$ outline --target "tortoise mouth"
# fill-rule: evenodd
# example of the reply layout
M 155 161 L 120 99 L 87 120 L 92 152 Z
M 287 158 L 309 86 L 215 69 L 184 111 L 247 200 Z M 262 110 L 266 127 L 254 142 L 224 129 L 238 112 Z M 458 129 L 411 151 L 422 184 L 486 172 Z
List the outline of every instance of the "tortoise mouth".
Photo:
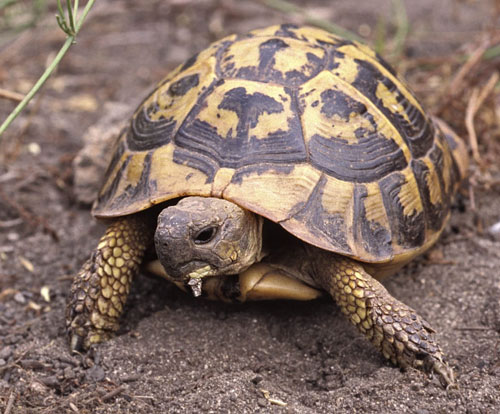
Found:
M 195 267 L 190 273 L 184 272 L 184 282 L 187 287 L 190 287 L 194 296 L 197 297 L 201 296 L 202 292 L 202 286 L 204 277 L 214 276 L 216 272 L 214 268 L 208 264 L 203 262 L 196 261 L 190 262 L 184 266 L 191 267 Z
M 205 277 L 212 276 L 215 274 L 215 269 L 209 264 L 205 262 L 199 261 L 193 261 L 180 266 L 181 271 L 184 279 L 201 279 Z
M 171 280 L 178 282 L 184 282 L 192 278 L 201 278 L 215 274 L 215 269 L 209 263 L 205 261 L 195 260 L 191 260 L 185 261 L 178 263 L 174 263 L 168 262 L 166 263 L 159 258 L 162 265 Z

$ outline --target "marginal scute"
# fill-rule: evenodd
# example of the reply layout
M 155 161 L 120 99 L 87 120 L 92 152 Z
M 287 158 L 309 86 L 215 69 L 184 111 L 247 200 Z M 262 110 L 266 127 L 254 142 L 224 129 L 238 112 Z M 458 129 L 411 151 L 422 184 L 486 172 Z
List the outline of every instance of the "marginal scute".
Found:
M 320 247 L 326 248 L 333 246 L 335 251 L 344 254 L 354 254 L 348 239 L 348 223 L 346 223 L 344 212 L 334 213 L 327 210 L 323 201 L 323 197 L 328 179 L 323 173 L 316 183 L 310 194 L 307 198 L 303 197 L 291 210 L 291 214 L 289 218 L 281 223 L 284 228 L 297 235 L 302 238 L 312 240 L 311 243 Z
M 374 257 L 389 257 L 393 254 L 392 237 L 391 229 L 383 203 L 383 199 L 376 185 L 372 184 L 358 184 L 354 186 L 353 201 L 353 216 L 352 231 L 355 244 L 365 251 L 360 251 L 357 253 L 361 256 L 370 255 Z
M 426 115 L 417 100 L 388 64 L 367 46 L 335 36 L 320 29 L 281 25 L 253 31 L 245 35 L 232 35 L 214 43 L 172 71 L 140 105 L 126 130 L 118 138 L 113 156 L 93 211 L 98 218 L 115 217 L 135 213 L 165 201 L 193 195 L 224 198 L 279 224 L 298 238 L 310 244 L 370 263 L 383 273 L 399 266 L 424 250 L 438 237 L 449 215 L 451 198 L 467 169 L 467 155 L 463 144 L 445 124 Z M 127 253 L 128 245 L 123 245 L 123 258 Z
M 446 210 L 443 205 L 443 193 L 442 193 L 435 167 L 429 159 L 422 160 L 412 160 L 411 167 L 416 180 L 417 180 L 419 192 L 426 218 L 428 228 L 433 231 L 437 231 L 441 228 L 446 217 Z
M 393 236 L 392 242 L 399 251 L 407 249 L 416 248 L 423 245 L 425 241 L 426 226 L 425 219 L 422 209 L 416 209 L 408 208 L 410 202 L 413 206 L 413 199 L 420 196 L 417 194 L 409 194 L 406 186 L 411 185 L 406 179 L 412 175 L 401 172 L 396 172 L 380 180 L 379 185 L 380 189 L 391 228 Z

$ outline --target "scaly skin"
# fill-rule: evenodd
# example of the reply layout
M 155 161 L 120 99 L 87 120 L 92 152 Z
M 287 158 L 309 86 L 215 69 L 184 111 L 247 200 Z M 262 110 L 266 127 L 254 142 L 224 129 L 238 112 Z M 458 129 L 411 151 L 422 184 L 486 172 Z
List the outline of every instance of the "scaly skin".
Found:
M 150 226 L 144 215 L 138 214 L 117 219 L 110 224 L 98 245 L 75 278 L 73 282 L 68 300 L 66 315 L 66 322 L 71 350 L 75 351 L 86 350 L 93 344 L 105 341 L 110 338 L 119 326 L 119 319 L 129 292 L 132 280 L 138 270 L 146 249 L 152 241 L 154 227 Z
M 452 369 L 444 361 L 443 352 L 433 337 L 434 329 L 412 309 L 390 295 L 380 282 L 367 273 L 361 264 L 345 257 L 317 250 L 322 259 L 314 263 L 315 273 L 321 284 L 333 297 L 343 312 L 357 329 L 367 337 L 383 355 L 393 363 L 401 368 L 414 367 L 430 373 L 436 373 L 445 387 L 454 384 L 454 377 Z

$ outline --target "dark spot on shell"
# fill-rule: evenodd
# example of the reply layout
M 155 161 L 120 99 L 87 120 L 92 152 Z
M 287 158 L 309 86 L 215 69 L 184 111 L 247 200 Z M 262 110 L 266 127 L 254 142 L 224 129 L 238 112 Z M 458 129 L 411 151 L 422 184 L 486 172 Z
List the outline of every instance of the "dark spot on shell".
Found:
M 199 84 L 199 74 L 194 74 L 182 78 L 175 82 L 170 85 L 168 92 L 171 96 L 182 96 L 186 94 L 190 90 L 195 87 Z
M 320 94 L 321 100 L 322 102 L 321 113 L 330 118 L 337 115 L 348 122 L 350 119 L 351 113 L 362 114 L 367 112 L 366 106 L 362 103 L 345 94 L 344 92 L 334 89 L 327 89 Z
M 196 53 L 187 60 L 183 65 L 181 69 L 181 72 L 186 70 L 193 66 L 197 60 L 199 53 Z

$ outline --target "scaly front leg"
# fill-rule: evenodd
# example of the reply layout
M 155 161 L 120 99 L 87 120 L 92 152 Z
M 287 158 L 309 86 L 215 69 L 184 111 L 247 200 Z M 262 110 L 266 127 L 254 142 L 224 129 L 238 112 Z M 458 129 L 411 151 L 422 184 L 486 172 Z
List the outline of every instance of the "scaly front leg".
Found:
M 119 326 L 119 319 L 128 295 L 133 277 L 137 272 L 147 247 L 152 243 L 154 228 L 144 215 L 138 214 L 117 219 L 110 224 L 98 245 L 74 279 L 68 300 L 66 315 L 66 324 L 71 350 L 87 350 L 92 344 L 102 342 L 110 338 Z
M 362 264 L 347 258 L 326 252 L 320 252 L 321 259 L 313 265 L 319 283 L 331 294 L 343 312 L 358 329 L 380 350 L 384 357 L 390 360 L 396 365 L 405 368 L 409 366 L 438 374 L 441 382 L 446 387 L 454 383 L 453 371 L 444 361 L 441 349 L 433 337 L 434 329 L 412 309 L 390 295 L 384 287 L 363 268 Z

